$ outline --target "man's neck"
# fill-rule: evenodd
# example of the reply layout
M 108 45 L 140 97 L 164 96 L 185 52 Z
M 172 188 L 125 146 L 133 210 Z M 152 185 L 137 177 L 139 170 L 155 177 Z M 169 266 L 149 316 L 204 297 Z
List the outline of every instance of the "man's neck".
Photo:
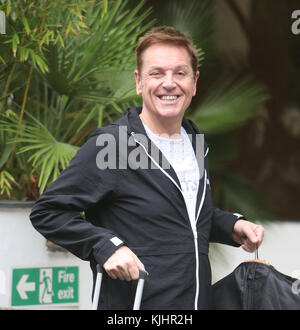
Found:
M 180 136 L 181 130 L 181 128 L 182 118 L 164 118 L 164 120 L 160 120 L 160 119 L 155 117 L 155 118 L 150 117 L 147 113 L 142 111 L 140 115 L 139 116 L 141 120 L 153 133 L 157 135 L 176 136 Z

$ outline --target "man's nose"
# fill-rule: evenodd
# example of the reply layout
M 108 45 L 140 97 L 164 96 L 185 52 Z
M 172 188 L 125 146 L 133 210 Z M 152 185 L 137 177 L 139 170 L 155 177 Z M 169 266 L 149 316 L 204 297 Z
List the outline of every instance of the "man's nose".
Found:
M 168 73 L 164 76 L 164 80 L 162 86 L 167 89 L 172 89 L 176 87 L 176 83 L 175 81 L 172 73 Z

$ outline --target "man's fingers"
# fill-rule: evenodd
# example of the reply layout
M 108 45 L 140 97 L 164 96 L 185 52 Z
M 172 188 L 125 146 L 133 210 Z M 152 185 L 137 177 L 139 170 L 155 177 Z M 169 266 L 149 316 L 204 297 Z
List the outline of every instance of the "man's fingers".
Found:
M 255 237 L 252 236 L 254 235 L 249 233 L 248 236 L 243 237 L 241 240 L 242 242 L 242 248 L 248 252 L 254 252 L 260 245 L 262 241 L 262 237 L 255 235 Z M 248 237 L 250 236 L 251 234 L 251 237 Z
M 133 255 L 133 259 L 134 259 L 133 263 L 129 264 L 127 269 L 128 269 L 129 277 L 130 279 L 128 280 L 138 280 L 139 278 L 139 271 L 140 269 L 146 271 L 145 268 L 143 264 L 140 260 L 136 255 Z
M 113 269 L 111 270 L 106 270 L 107 274 L 113 279 L 117 279 L 118 277 L 118 273 L 114 271 L 116 270 Z
M 137 264 L 134 265 L 129 267 L 128 271 L 130 280 L 137 280 L 139 277 L 139 268 Z
M 258 241 L 258 247 L 261 244 L 264 236 L 264 227 L 260 225 L 257 225 L 254 230 L 255 233 L 257 237 Z
M 119 276 L 118 278 L 122 280 L 130 281 L 131 280 L 131 276 L 129 271 L 128 270 L 127 266 L 123 267 L 125 268 L 118 266 L 120 267 L 116 267 L 118 268 Z
M 248 252 L 254 252 L 256 248 L 256 244 L 254 244 L 245 236 L 246 237 L 242 237 L 241 241 L 241 245 L 244 250 Z
M 262 226 L 258 225 L 253 228 L 254 227 L 247 227 L 245 230 L 246 237 L 245 241 L 245 245 L 247 246 L 249 252 L 254 252 L 259 247 L 262 242 L 264 233 L 264 229 Z
M 254 230 L 249 226 L 245 226 L 244 231 L 244 233 L 248 240 L 250 244 L 254 245 L 255 246 L 258 242 L 258 238 Z
M 135 254 L 126 246 L 122 246 L 122 247 L 115 251 L 115 253 L 105 262 L 103 266 L 109 276 L 114 279 L 126 280 L 128 281 L 137 280 L 139 277 L 139 269 L 145 270 L 144 266 Z
M 136 260 L 136 262 L 138 269 L 140 269 L 144 271 L 148 274 L 148 273 L 145 268 L 144 265 L 137 256 L 135 256 Z M 139 274 L 138 275 L 139 277 Z
M 125 265 L 116 263 L 117 264 L 109 264 L 104 267 L 104 268 L 109 276 L 113 279 L 127 280 L 128 281 L 132 280 L 131 275 L 129 271 L 129 265 L 128 267 L 126 263 Z

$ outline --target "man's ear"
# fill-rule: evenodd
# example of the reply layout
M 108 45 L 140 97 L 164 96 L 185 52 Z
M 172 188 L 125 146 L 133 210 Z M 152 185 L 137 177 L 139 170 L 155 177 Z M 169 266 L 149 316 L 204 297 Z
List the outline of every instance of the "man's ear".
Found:
M 194 79 L 194 85 L 193 89 L 194 87 L 193 96 L 195 96 L 196 95 L 197 83 L 199 76 L 199 71 L 197 71 Z
M 140 76 L 138 70 L 135 70 L 134 72 L 136 83 L 136 91 L 137 95 L 140 95 L 142 92 L 142 84 Z

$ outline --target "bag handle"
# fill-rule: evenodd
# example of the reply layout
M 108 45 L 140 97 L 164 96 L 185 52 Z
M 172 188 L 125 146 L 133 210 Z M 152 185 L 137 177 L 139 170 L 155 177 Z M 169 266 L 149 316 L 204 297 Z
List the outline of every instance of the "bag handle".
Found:
M 133 310 L 139 310 L 141 302 L 142 297 L 145 278 L 146 278 L 148 274 L 145 270 L 139 269 L 139 277 L 135 295 Z M 96 268 L 97 268 L 97 274 L 95 288 L 92 306 L 92 310 L 97 310 L 100 295 L 102 280 L 103 272 L 102 267 L 98 264 Z

